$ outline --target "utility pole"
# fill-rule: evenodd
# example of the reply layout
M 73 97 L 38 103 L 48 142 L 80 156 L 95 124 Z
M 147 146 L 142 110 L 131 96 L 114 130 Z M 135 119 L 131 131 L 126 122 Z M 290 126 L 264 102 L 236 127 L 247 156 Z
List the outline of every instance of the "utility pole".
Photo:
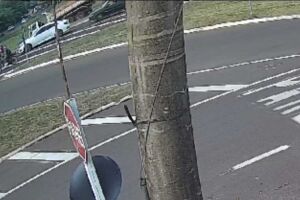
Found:
M 203 200 L 202 195 L 200 181 L 198 173 L 197 160 L 193 136 L 193 130 L 191 120 L 189 96 L 187 83 L 183 23 L 182 15 L 183 7 L 183 1 L 126 1 L 126 5 L 128 25 L 129 62 L 133 93 L 133 98 L 136 116 L 136 124 L 138 131 L 139 142 L 142 164 L 142 178 L 145 178 L 149 199 L 154 200 Z

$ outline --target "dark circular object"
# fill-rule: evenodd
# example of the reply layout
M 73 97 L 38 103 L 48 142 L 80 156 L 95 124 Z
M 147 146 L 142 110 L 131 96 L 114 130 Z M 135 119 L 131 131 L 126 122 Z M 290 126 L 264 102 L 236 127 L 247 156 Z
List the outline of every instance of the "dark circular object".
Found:
M 122 182 L 122 178 L 120 169 L 116 162 L 109 157 L 105 156 L 93 156 L 93 160 L 99 180 L 106 200 L 116 200 L 120 192 Z M 70 200 L 95 200 L 95 198 L 90 184 L 86 173 L 85 168 L 82 162 L 76 169 L 73 174 L 71 178 L 70 185 Z

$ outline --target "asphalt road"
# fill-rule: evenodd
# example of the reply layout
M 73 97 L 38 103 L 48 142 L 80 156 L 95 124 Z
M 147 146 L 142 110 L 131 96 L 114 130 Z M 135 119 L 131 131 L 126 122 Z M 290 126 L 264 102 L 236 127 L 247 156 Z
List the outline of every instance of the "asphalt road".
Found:
M 250 199 L 268 200 L 279 199 L 300 199 L 299 182 L 300 176 L 299 167 L 300 90 L 299 85 L 300 81 L 300 56 L 278 57 L 278 56 L 297 54 L 300 50 L 297 38 L 300 32 L 298 20 L 235 27 L 187 35 L 186 42 L 188 69 L 189 73 L 188 77 L 194 134 L 200 175 L 205 199 L 215 200 Z M 28 199 L 39 200 L 68 199 L 68 191 L 70 176 L 80 161 L 78 157 L 65 162 L 30 158 L 25 160 L 7 160 L 0 164 L 0 196 L 6 194 L 1 200 L 15 200 Z M 135 131 L 127 132 L 133 128 L 129 123 L 103 124 L 97 123 L 85 126 L 88 142 L 94 155 L 100 154 L 112 157 L 121 167 L 123 182 L 120 199 L 145 199 L 139 187 L 140 160 L 138 150 L 137 135 Z M 127 52 L 125 47 L 68 62 L 67 67 L 73 91 L 77 91 L 129 80 L 126 56 Z M 8 96 L 6 101 L 11 103 L 9 85 L 16 92 L 24 86 L 22 95 L 18 96 L 21 100 L 10 105 L 17 106 L 36 101 L 40 98 L 53 97 L 64 93 L 60 80 L 60 72 L 58 67 L 53 66 L 33 71 L 0 83 L 0 93 Z M 54 152 L 58 153 L 74 151 L 69 136 L 64 130 L 25 149 L 26 152 Z M 122 104 L 92 117 L 98 119 L 125 115 Z M 132 101 L 128 101 L 132 114 Z M 277 57 L 276 59 L 264 60 L 270 57 Z M 238 65 L 229 65 L 234 63 L 244 63 Z M 225 66 L 221 68 L 213 68 L 217 66 Z M 251 60 L 256 62 L 245 63 Z
M 195 143 L 203 192 L 205 199 L 215 200 L 250 199 L 268 200 L 279 199 L 298 199 L 300 195 L 299 190 L 299 157 L 300 153 L 299 134 L 300 120 L 296 121 L 292 119 L 300 115 L 300 109 L 296 109 L 288 114 L 283 114 L 289 109 L 294 108 L 300 104 L 290 104 L 299 100 L 300 93 L 299 88 L 300 78 L 299 57 L 282 59 L 244 65 L 233 68 L 225 68 L 217 71 L 203 72 L 188 76 L 190 88 L 202 86 L 208 90 L 190 92 L 190 97 Z M 67 200 L 70 176 L 80 162 L 79 157 L 64 163 L 60 161 L 50 161 L 46 159 L 7 160 L 0 164 L 0 193 L 9 193 L 0 200 L 19 200 L 23 199 L 42 200 L 51 200 L 56 199 Z M 114 159 L 121 168 L 123 181 L 120 199 L 124 200 L 139 199 L 145 199 L 139 187 L 140 163 L 136 131 L 127 132 L 133 128 L 131 124 L 127 123 L 106 124 L 94 123 L 84 127 L 93 155 L 107 155 Z M 25 152 L 45 153 L 54 152 L 58 153 L 67 152 L 74 152 L 69 136 L 64 130 L 41 141 L 25 149 Z M 123 105 L 128 104 L 133 114 L 132 103 L 130 100 L 94 116 L 90 119 L 99 119 L 109 117 L 124 116 Z M 238 89 L 222 91 L 211 86 L 244 85 Z M 293 96 L 287 95 L 291 91 L 299 91 Z M 273 154 L 269 153 L 284 148 L 284 149 Z M 50 171 L 45 173 L 45 169 Z
M 226 28 L 198 33 L 194 33 L 186 35 L 186 48 L 188 71 L 192 71 L 201 69 L 259 59 L 269 57 L 294 54 L 299 52 L 300 40 L 298 39 L 300 30 L 300 20 L 286 20 L 282 21 Z M 129 81 L 129 74 L 127 56 L 127 47 L 122 47 L 112 51 L 108 51 L 83 57 L 66 63 L 67 74 L 69 78 L 72 92 L 78 92 L 84 90 L 111 84 L 116 83 Z M 61 71 L 57 64 L 43 68 L 35 70 L 29 73 L 0 82 L 0 112 L 4 112 L 8 110 L 36 102 L 40 100 L 56 97 L 64 94 Z

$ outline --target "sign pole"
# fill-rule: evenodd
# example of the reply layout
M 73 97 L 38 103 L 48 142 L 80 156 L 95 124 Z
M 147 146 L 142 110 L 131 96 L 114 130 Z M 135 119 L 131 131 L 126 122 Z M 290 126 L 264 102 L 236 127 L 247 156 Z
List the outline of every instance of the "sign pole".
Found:
M 65 90 L 67 95 L 67 99 L 68 99 L 72 96 L 71 95 L 68 83 L 65 69 L 63 59 L 60 43 L 60 37 L 58 33 L 57 23 L 56 10 L 56 0 L 54 0 L 53 5 L 53 12 L 55 28 L 56 42 L 58 54 L 60 64 L 63 76 L 63 78 L 65 86 Z
M 68 125 L 68 129 L 74 145 L 76 149 L 80 156 L 83 160 L 85 168 L 92 190 L 94 194 L 95 200 L 106 200 L 102 190 L 92 158 L 91 154 L 88 149 L 87 141 L 83 130 L 81 126 L 81 121 L 77 105 L 75 98 L 71 98 L 71 95 L 66 74 L 60 43 L 60 36 L 58 33 L 57 21 L 56 12 L 56 0 L 54 0 L 53 9 L 54 23 L 55 27 L 56 41 L 59 60 L 63 76 L 64 81 L 67 100 L 64 103 L 64 113 L 66 121 Z

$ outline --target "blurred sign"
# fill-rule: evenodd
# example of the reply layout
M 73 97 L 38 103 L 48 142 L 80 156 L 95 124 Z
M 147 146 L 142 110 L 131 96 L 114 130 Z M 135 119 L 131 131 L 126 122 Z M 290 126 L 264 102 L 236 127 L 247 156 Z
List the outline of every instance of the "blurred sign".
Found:
M 64 113 L 65 117 L 68 127 L 69 132 L 72 139 L 73 144 L 75 147 L 81 158 L 86 162 L 87 162 L 87 152 L 86 148 L 84 144 L 83 137 L 81 132 L 80 123 L 80 118 L 79 118 L 75 115 L 76 111 L 75 112 L 76 107 L 74 108 L 72 108 L 72 106 L 71 101 L 64 102 Z

